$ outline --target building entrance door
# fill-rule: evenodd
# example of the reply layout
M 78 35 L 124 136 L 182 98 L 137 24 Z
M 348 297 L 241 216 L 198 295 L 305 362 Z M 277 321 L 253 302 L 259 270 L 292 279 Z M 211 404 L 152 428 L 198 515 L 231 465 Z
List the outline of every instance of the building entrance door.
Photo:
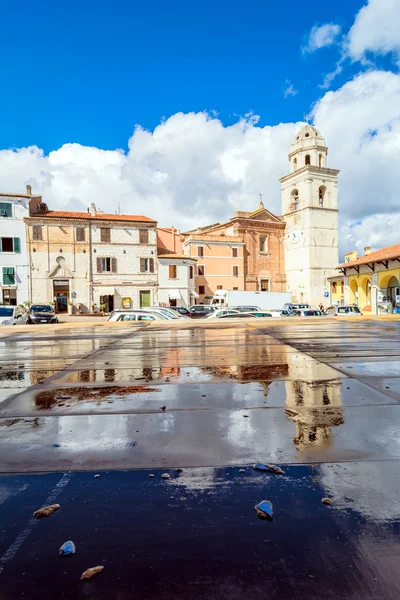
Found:
M 151 303 L 151 292 L 149 291 L 140 291 L 140 308 L 150 307 Z
M 55 309 L 56 313 L 62 313 L 67 312 L 68 308 L 68 298 L 69 294 L 66 292 L 57 292 L 59 291 L 55 292 Z
M 55 309 L 56 313 L 64 313 L 68 311 L 69 293 L 69 280 L 53 280 L 53 292 L 55 304 Z

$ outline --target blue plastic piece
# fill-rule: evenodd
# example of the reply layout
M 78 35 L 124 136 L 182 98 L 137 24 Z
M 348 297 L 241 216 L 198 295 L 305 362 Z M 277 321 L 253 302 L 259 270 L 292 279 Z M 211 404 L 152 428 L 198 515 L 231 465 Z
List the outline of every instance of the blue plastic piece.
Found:
M 260 463 L 256 463 L 254 466 L 254 469 L 261 471 L 269 471 L 269 468 L 264 464 Z
M 60 555 L 65 556 L 69 556 L 74 554 L 75 552 L 75 544 L 71 541 L 66 541 L 60 548 L 60 552 L 59 550 Z
M 272 504 L 269 500 L 264 500 L 257 504 L 255 508 L 259 511 L 262 511 L 262 513 L 265 513 L 265 518 L 273 519 L 273 509 Z M 258 515 L 261 516 L 263 515 Z

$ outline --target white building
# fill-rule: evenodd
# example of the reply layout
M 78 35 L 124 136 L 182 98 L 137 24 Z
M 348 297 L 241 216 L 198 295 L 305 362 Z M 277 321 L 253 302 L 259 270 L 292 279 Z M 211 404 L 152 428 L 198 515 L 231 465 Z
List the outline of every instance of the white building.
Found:
M 314 306 L 326 302 L 329 295 L 329 283 L 327 278 L 336 274 L 335 270 L 338 264 L 338 203 L 337 194 L 338 170 L 327 168 L 327 159 L 328 149 L 323 138 L 316 128 L 306 124 L 297 134 L 291 147 L 289 157 L 291 173 L 281 178 L 282 211 L 283 219 L 286 223 L 285 258 L 287 289 L 292 292 L 293 302 L 308 302 Z
M 110 311 L 116 308 L 136 308 L 157 304 L 157 263 L 156 222 L 146 216 L 110 214 L 101 213 L 93 203 L 87 212 L 52 211 L 39 199 L 30 202 L 30 216 L 25 219 L 27 226 L 27 244 L 31 277 L 29 295 L 31 302 L 55 302 L 56 312 L 88 312 L 102 309 Z
M 27 186 L 27 194 L 14 194 L 0 193 L 0 268 L 1 284 L 0 302 L 13 305 L 22 304 L 28 300 L 28 273 L 29 275 L 24 217 L 28 216 L 28 205 L 31 195 L 29 186 Z
M 195 298 L 199 297 L 195 290 L 194 269 L 196 263 L 196 259 L 191 257 L 174 253 L 159 249 L 158 260 L 158 278 L 159 282 L 158 293 L 158 301 L 159 305 L 179 306 L 187 307 L 195 304 Z

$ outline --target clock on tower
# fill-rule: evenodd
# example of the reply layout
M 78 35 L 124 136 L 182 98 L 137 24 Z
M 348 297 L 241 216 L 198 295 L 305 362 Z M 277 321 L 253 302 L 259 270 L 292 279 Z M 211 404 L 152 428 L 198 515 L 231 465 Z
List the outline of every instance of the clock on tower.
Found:
M 339 262 L 338 251 L 338 213 L 337 188 L 338 170 L 327 168 L 327 159 L 328 149 L 324 139 L 316 128 L 307 123 L 296 135 L 289 152 L 290 173 L 281 179 L 282 214 L 286 225 L 285 252 L 285 261 L 287 288 L 292 294 L 293 302 L 307 302 L 315 306 L 327 301 L 323 294 L 328 288 L 327 277 L 333 275 Z

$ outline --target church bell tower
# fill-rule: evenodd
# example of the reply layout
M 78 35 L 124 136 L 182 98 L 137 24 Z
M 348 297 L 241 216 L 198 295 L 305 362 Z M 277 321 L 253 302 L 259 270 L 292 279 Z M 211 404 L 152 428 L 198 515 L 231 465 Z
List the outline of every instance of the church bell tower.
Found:
M 287 291 L 292 292 L 292 298 L 295 303 L 307 303 L 314 307 L 321 303 L 326 306 L 329 287 L 327 278 L 335 274 L 335 269 L 339 263 L 338 248 L 338 209 L 337 192 L 338 170 L 327 168 L 327 158 L 328 150 L 324 139 L 316 128 L 307 123 L 296 135 L 289 152 L 290 173 L 281 179 L 282 216 L 286 224 L 285 245 L 285 259 L 287 283 Z

